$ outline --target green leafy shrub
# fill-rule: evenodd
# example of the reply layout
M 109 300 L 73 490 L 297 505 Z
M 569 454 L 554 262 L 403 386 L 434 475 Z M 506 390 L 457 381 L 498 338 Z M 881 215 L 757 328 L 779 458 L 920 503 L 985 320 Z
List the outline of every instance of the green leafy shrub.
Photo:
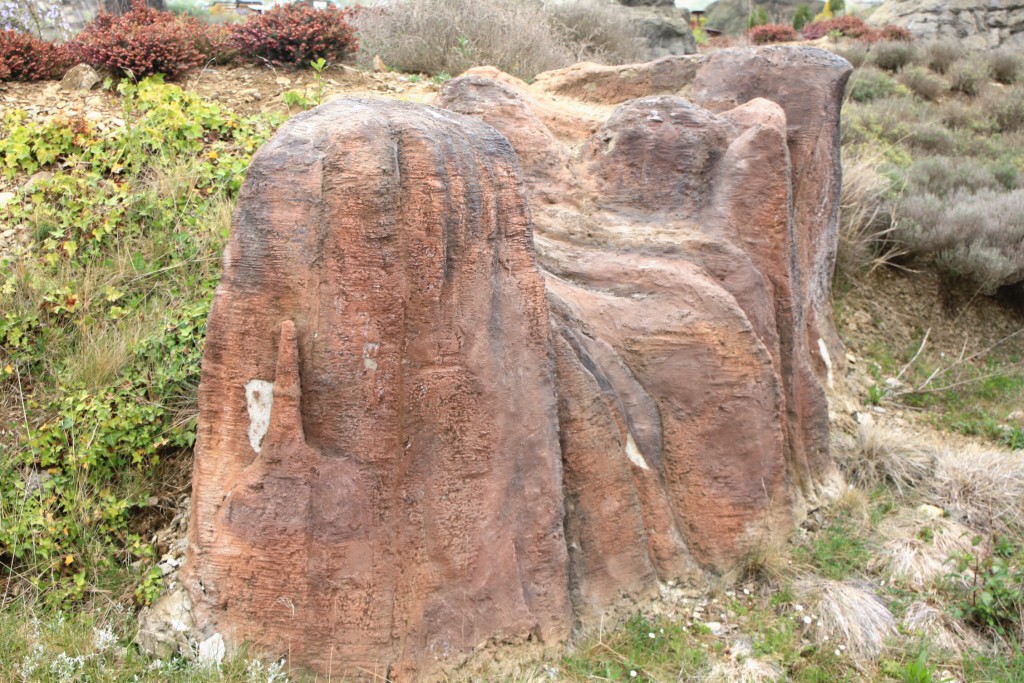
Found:
M 265 62 L 277 65 L 306 65 L 312 61 L 322 59 L 332 63 L 342 62 L 352 57 L 358 48 L 358 41 L 354 26 L 350 23 L 351 11 L 330 5 L 325 9 L 315 9 L 307 5 L 299 3 L 277 6 L 261 15 L 255 15 L 245 22 L 231 26 L 234 44 L 238 47 L 240 57 L 250 61 Z
M 0 80 L 27 81 L 45 80 L 60 77 L 69 65 L 70 57 L 66 46 L 55 44 L 15 30 L 0 30 Z
M 106 69 L 119 76 L 129 74 L 136 79 L 160 73 L 171 79 L 177 78 L 203 63 L 205 59 L 198 47 L 202 40 L 203 26 L 197 20 L 146 7 L 144 0 L 134 0 L 131 10 L 120 16 L 102 13 L 89 23 L 69 46 L 75 59 L 89 64 L 96 68 Z
M 991 76 L 989 62 L 976 56 L 964 59 L 960 59 L 950 67 L 949 72 L 951 90 L 972 97 L 977 96 L 989 81 Z
M 1018 50 L 1007 48 L 1001 48 L 990 52 L 989 57 L 989 66 L 993 79 L 1000 83 L 1011 85 L 1018 81 L 1024 68 L 1024 59 Z
M 792 26 L 796 31 L 800 31 L 809 23 L 813 20 L 814 15 L 813 11 L 808 4 L 801 4 L 795 9 Z
M 747 28 L 749 30 L 759 26 L 768 25 L 770 21 L 769 15 L 764 7 L 755 7 L 748 17 Z
M 964 619 L 979 627 L 991 630 L 1003 636 L 1018 637 L 1024 632 L 1024 549 L 1005 538 L 996 538 L 984 547 L 982 537 L 976 537 L 973 542 L 976 551 L 955 556 L 956 566 L 950 577 L 954 585 L 954 590 L 959 596 L 952 609 L 955 617 Z
M 871 49 L 871 56 L 874 64 L 885 71 L 896 72 L 909 64 L 914 60 L 916 53 L 914 46 L 906 42 L 900 41 L 882 41 L 873 45 Z
M 903 69 L 899 76 L 899 81 L 917 96 L 927 101 L 934 102 L 940 99 L 947 89 L 947 85 L 944 79 L 934 75 L 926 68 L 910 66 Z
M 962 47 L 957 41 L 943 40 L 935 40 L 924 44 L 922 49 L 925 62 L 929 69 L 940 74 L 946 74 L 954 64 L 963 57 L 964 51 Z
M 866 67 L 857 70 L 851 78 L 847 90 L 848 97 L 855 102 L 868 102 L 897 95 L 900 91 L 897 82 L 889 75 L 875 68 Z
M 750 29 L 747 34 L 751 42 L 756 45 L 761 45 L 795 41 L 799 37 L 797 33 L 792 27 L 782 24 L 772 24 L 771 23 L 756 26 Z

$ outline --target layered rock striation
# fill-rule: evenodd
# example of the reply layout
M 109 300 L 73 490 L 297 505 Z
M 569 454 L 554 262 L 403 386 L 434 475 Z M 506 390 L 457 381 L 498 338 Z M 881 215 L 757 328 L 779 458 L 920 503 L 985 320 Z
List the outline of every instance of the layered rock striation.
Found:
M 906 27 L 916 37 L 924 39 L 955 40 L 970 49 L 987 49 L 1001 46 L 1024 47 L 1024 0 L 887 0 L 871 14 L 869 21 L 876 25 L 892 23 Z
M 390 102 L 339 100 L 291 120 L 255 158 L 244 186 L 210 321 L 202 382 L 188 559 L 182 575 L 198 628 L 328 674 L 408 680 L 437 675 L 486 643 L 560 643 L 574 630 L 655 594 L 662 582 L 696 583 L 734 568 L 751 549 L 786 537 L 801 509 L 821 496 L 835 474 L 827 450 L 827 405 L 814 363 L 823 351 L 818 276 L 834 258 L 838 108 L 849 65 L 819 50 L 735 51 L 706 61 L 694 78 L 695 104 L 670 94 L 638 98 L 620 105 L 596 132 L 570 145 L 586 123 L 568 121 L 519 81 L 483 70 L 447 83 L 435 108 Z M 782 70 L 803 64 L 802 101 Z M 735 76 L 736 64 L 761 71 L 759 82 Z

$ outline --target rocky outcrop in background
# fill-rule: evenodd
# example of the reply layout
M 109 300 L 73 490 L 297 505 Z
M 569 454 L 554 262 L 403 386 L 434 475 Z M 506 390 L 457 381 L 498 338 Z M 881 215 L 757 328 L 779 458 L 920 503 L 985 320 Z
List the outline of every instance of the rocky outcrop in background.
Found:
M 626 17 L 638 25 L 641 33 L 648 42 L 651 58 L 656 58 L 668 55 L 676 55 L 693 54 L 697 52 L 696 42 L 689 24 L 690 14 L 687 10 L 675 7 L 674 0 L 615 0 L 622 6 L 622 10 Z
M 894 24 L 906 27 L 916 38 L 951 40 L 957 41 L 969 49 L 985 49 L 1006 45 L 1024 48 L 1024 0 L 887 0 L 871 14 L 869 22 L 875 25 Z
M 479 69 L 446 84 L 436 108 L 390 102 L 342 99 L 290 120 L 254 159 L 241 195 L 209 326 L 202 382 L 188 554 L 176 605 L 187 605 L 199 639 L 244 643 L 326 674 L 409 680 L 439 675 L 485 644 L 559 643 L 573 631 L 655 595 L 663 582 L 695 583 L 731 569 L 754 547 L 786 537 L 798 516 L 832 484 L 825 397 L 814 367 L 824 377 L 830 321 L 823 308 L 836 238 L 839 104 L 850 66 L 819 49 L 766 49 L 721 51 L 701 64 L 693 79 L 694 102 L 662 94 L 626 101 L 597 127 L 549 104 L 543 91 L 492 70 Z

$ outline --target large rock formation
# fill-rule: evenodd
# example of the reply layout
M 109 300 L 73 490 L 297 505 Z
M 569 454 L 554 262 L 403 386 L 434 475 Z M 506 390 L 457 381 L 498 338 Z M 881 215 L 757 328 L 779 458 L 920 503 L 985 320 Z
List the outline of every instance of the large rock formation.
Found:
M 814 501 L 831 481 L 825 398 L 812 369 L 816 275 L 832 255 L 838 102 L 850 66 L 816 50 L 736 52 L 703 65 L 694 82 L 708 109 L 673 96 L 644 97 L 622 104 L 576 153 L 547 125 L 559 118 L 519 81 L 483 71 L 448 82 L 438 103 L 450 111 L 397 103 L 341 100 L 295 118 L 255 157 L 243 190 L 210 322 L 202 382 L 189 553 L 182 580 L 197 628 L 335 676 L 424 678 L 450 668 L 484 643 L 561 642 L 570 632 L 655 594 L 662 581 L 697 583 L 710 573 L 729 572 L 752 548 L 786 537 L 801 507 Z M 739 62 L 765 76 L 761 90 L 725 73 Z M 797 64 L 805 65 L 801 103 L 783 73 Z
M 1024 0 L 886 0 L 869 18 L 870 23 L 877 25 L 891 23 L 907 27 L 915 37 L 926 39 L 953 40 L 970 49 L 986 49 L 1005 45 L 1024 48 Z

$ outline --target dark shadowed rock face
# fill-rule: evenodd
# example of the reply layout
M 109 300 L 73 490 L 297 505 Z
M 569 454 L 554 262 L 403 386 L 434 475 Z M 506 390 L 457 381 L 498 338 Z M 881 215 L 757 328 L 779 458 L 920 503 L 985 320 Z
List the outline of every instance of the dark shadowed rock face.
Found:
M 792 65 L 794 57 L 753 49 L 740 53 L 783 91 L 752 90 L 726 74 L 720 100 L 703 70 L 696 78 L 706 108 L 669 95 L 644 97 L 624 103 L 574 153 L 548 125 L 584 130 L 557 115 L 521 82 L 482 70 L 447 83 L 438 102 L 449 111 L 388 102 L 338 101 L 290 121 L 254 159 L 243 190 L 210 322 L 202 383 L 186 586 L 198 626 L 325 673 L 409 680 L 436 676 L 485 643 L 560 642 L 574 625 L 590 626 L 657 593 L 661 582 L 698 583 L 710 574 L 731 571 L 752 548 L 784 539 L 798 515 L 832 485 L 825 395 L 812 369 L 813 277 L 834 252 L 833 211 L 839 91 L 815 84 L 837 76 L 826 61 L 808 72 L 805 104 L 771 65 Z M 800 173 L 823 173 L 818 187 Z

